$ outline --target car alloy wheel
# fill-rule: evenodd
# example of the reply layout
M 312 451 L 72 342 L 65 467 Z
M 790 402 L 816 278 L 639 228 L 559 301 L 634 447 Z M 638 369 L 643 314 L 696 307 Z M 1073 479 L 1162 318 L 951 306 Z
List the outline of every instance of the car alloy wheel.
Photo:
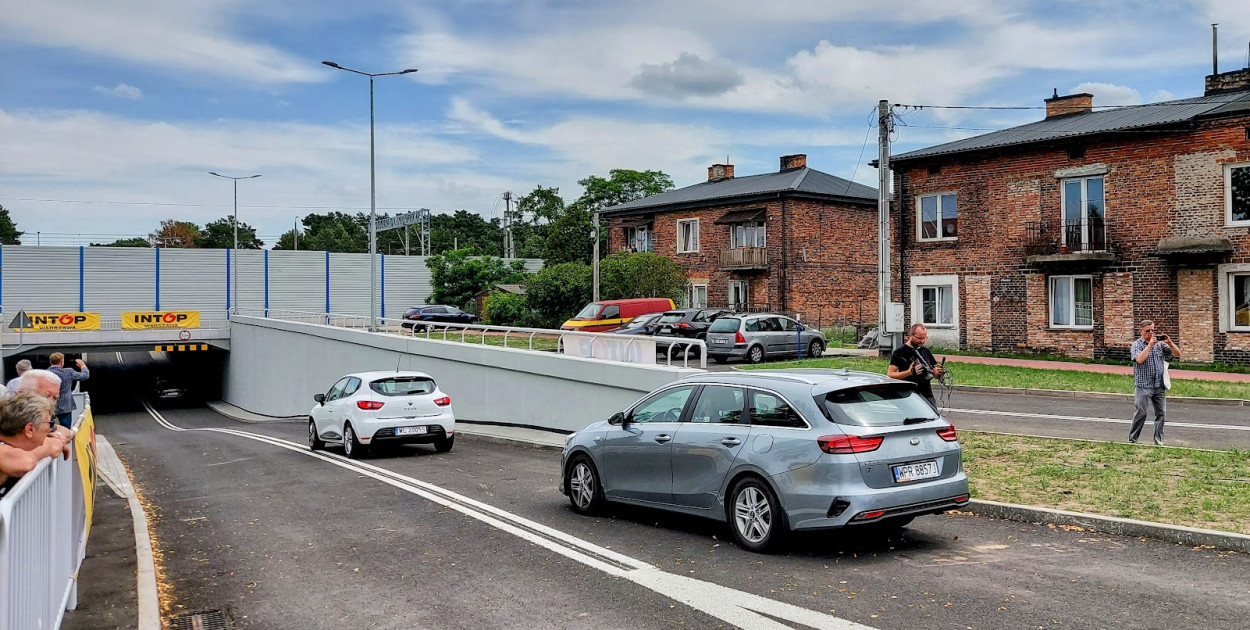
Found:
M 750 348 L 747 355 L 748 361 L 753 364 L 757 364 L 763 362 L 764 354 L 762 347 L 757 345 Z
M 785 528 L 785 518 L 781 511 L 780 505 L 770 488 L 760 479 L 749 477 L 738 482 L 730 496 L 728 517 L 733 535 L 739 546 L 751 552 L 763 552 L 772 546 L 781 536 Z
M 819 358 L 823 355 L 824 346 L 822 342 L 818 339 L 811 341 L 809 349 L 809 354 L 810 358 Z
M 346 424 L 344 427 L 343 436 L 343 442 L 344 454 L 349 458 L 355 458 L 357 455 L 357 443 L 354 431 L 350 424 Z
M 600 506 L 600 490 L 597 475 L 592 465 L 582 456 L 575 461 L 568 474 L 567 484 L 570 499 L 575 511 L 584 514 L 591 513 Z

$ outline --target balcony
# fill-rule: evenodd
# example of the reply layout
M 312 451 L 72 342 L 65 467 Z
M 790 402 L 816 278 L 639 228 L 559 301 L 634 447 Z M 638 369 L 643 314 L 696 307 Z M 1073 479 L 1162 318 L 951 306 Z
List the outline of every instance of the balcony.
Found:
M 719 250 L 719 269 L 727 271 L 755 271 L 768 269 L 767 247 L 738 247 Z
M 1041 222 L 1025 223 L 1026 233 L 1024 247 L 1028 262 L 1039 264 L 1107 264 L 1115 261 L 1115 255 L 1107 238 L 1105 218 L 1090 218 L 1083 220 L 1067 220 L 1055 223 Z

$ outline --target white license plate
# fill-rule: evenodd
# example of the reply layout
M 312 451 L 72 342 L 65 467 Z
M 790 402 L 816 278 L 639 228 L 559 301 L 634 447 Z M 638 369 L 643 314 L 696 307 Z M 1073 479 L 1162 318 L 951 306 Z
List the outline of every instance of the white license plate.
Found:
M 896 483 L 901 483 L 938 477 L 940 473 L 938 467 L 936 460 L 928 461 L 902 465 L 892 467 L 894 478 Z
M 724 339 L 717 339 L 716 338 L 715 343 L 720 344 L 728 344 L 730 340 Z
M 395 429 L 395 435 L 414 435 L 427 434 L 429 428 L 425 426 L 416 426 L 414 427 L 401 427 Z

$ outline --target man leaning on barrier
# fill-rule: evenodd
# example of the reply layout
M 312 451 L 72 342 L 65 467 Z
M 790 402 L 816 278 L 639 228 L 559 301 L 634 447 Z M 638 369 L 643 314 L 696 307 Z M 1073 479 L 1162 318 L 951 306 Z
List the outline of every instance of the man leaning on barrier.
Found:
M 68 459 L 70 453 L 68 444 L 53 428 L 57 423 L 52 417 L 53 405 L 49 400 L 31 392 L 20 392 L 16 395 L 0 400 L 0 499 L 6 494 L 22 476 L 32 471 L 42 459 L 56 457 L 63 454 Z
M 16 363 L 15 368 L 17 376 L 9 380 L 6 385 L 7 393 L 12 396 L 18 392 L 18 384 L 22 375 L 31 369 L 32 365 L 30 361 L 26 359 L 22 359 Z
M 58 406 L 62 380 L 57 375 L 47 370 L 37 369 L 30 369 L 24 373 L 20 380 L 17 388 L 18 392 L 30 392 L 49 401 L 54 407 Z M 66 442 L 72 440 L 72 433 L 69 427 L 58 424 L 55 428 L 55 432 Z

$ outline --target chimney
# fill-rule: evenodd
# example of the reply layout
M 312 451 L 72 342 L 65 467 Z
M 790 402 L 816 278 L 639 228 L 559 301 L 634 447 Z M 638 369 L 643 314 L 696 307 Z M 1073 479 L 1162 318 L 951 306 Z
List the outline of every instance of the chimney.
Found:
M 730 164 L 714 164 L 708 167 L 708 181 L 719 181 L 725 179 L 732 179 L 734 176 L 734 166 Z
M 802 168 L 806 167 L 806 154 L 795 154 L 791 155 L 781 156 L 780 161 L 780 171 Z
M 1204 96 L 1239 91 L 1250 90 L 1250 68 L 1205 76 L 1205 89 Z
M 1093 94 L 1083 93 L 1059 96 L 1056 88 L 1052 97 L 1044 100 L 1046 107 L 1046 119 L 1062 116 L 1091 113 Z

